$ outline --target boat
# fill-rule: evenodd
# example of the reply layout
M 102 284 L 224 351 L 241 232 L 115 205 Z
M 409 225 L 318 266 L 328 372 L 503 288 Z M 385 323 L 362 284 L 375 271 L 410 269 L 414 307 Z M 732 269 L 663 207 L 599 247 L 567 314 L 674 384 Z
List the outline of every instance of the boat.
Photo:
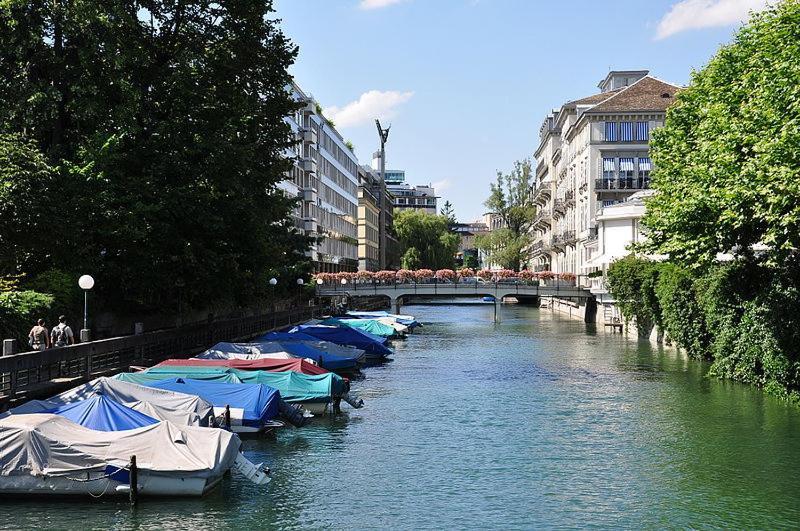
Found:
M 13 414 L 0 419 L 0 495 L 64 495 L 75 496 L 130 495 L 130 460 L 135 455 L 137 471 L 136 491 L 140 496 L 201 496 L 213 489 L 240 458 L 240 440 L 237 435 L 221 429 L 183 426 L 164 421 L 125 431 L 101 431 L 87 428 L 59 415 L 41 413 L 37 414 Z
M 212 405 L 198 396 L 156 389 L 107 377 L 101 377 L 45 400 L 36 400 L 30 401 L 10 410 L 9 414 L 24 414 L 49 412 L 65 405 L 85 400 L 95 396 L 103 396 L 145 415 L 160 420 L 166 420 L 178 425 L 195 426 L 214 426 L 214 413 Z
M 284 332 L 270 332 L 255 339 L 256 342 L 276 343 L 285 348 L 290 348 L 295 345 L 303 345 L 311 348 L 316 353 L 322 352 L 324 363 L 320 365 L 331 371 L 354 369 L 359 365 L 366 363 L 366 354 L 364 350 L 349 346 L 341 345 L 299 332 L 292 333 Z
M 176 377 L 146 383 L 149 387 L 199 396 L 213 405 L 218 425 L 237 433 L 262 433 L 284 425 L 275 420 L 279 414 L 279 403 L 281 396 L 277 390 L 262 384 L 254 383 L 224 383 Z
M 481 300 L 484 302 L 494 302 L 496 301 L 495 297 L 491 296 L 483 296 Z
M 393 353 L 386 345 L 387 338 L 375 336 L 365 332 L 348 327 L 313 325 L 298 325 L 287 330 L 288 333 L 302 333 L 325 341 L 329 341 L 338 344 L 357 348 L 365 352 L 368 360 L 380 360 Z
M 293 359 L 298 358 L 310 360 L 325 369 L 333 371 L 352 372 L 357 370 L 359 364 L 365 357 L 364 351 L 357 351 L 355 355 L 337 354 L 331 353 L 315 345 L 297 341 L 256 341 L 247 343 L 219 343 L 195 357 L 205 359 Z
M 145 385 L 168 378 L 187 378 L 195 380 L 205 380 L 211 382 L 236 383 L 260 383 L 278 390 L 283 400 L 289 403 L 299 405 L 312 414 L 323 414 L 327 409 L 329 404 L 333 406 L 334 410 L 338 410 L 340 401 L 344 400 L 354 407 L 361 407 L 362 401 L 349 393 L 349 382 L 334 373 L 315 375 L 308 375 L 291 371 L 281 372 L 270 372 L 258 370 L 249 371 L 223 367 L 181 366 L 156 366 L 141 372 L 117 374 L 114 379 Z
M 235 358 L 225 359 L 213 359 L 192 358 L 188 359 L 167 359 L 156 365 L 157 367 L 166 366 L 184 366 L 225 367 L 242 370 L 262 370 L 270 372 L 281 372 L 292 371 L 310 375 L 315 375 L 326 374 L 330 372 L 312 363 L 305 359 L 297 358 L 293 358 L 284 360 L 276 359 L 239 359 Z
M 376 336 L 384 338 L 391 338 L 399 335 L 396 329 L 392 326 L 380 322 L 375 319 L 357 319 L 335 318 L 331 317 L 323 320 L 319 324 L 325 326 L 330 326 L 349 327 Z
M 416 320 L 414 316 L 409 315 L 393 314 L 383 311 L 348 311 L 346 316 L 356 318 L 363 318 L 383 320 L 390 320 L 403 325 L 407 326 L 409 330 L 423 326 L 420 322 Z
M 121 431 L 134 429 L 158 423 L 158 420 L 118 403 L 104 395 L 95 395 L 84 400 L 64 404 L 48 412 L 66 418 L 82 426 L 99 431 Z

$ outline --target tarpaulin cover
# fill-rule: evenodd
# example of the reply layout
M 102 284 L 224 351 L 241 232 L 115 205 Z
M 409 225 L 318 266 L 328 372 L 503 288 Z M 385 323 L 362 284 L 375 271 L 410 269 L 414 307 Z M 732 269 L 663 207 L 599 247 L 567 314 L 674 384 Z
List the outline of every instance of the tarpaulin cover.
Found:
M 203 359 L 265 359 L 269 358 L 278 359 L 278 355 L 284 359 L 303 358 L 313 360 L 322 367 L 329 370 L 344 370 L 357 368 L 358 361 L 364 357 L 364 352 L 346 347 L 341 347 L 331 343 L 323 342 L 342 350 L 353 350 L 356 355 L 330 353 L 314 343 L 323 343 L 308 335 L 313 340 L 308 342 L 296 341 L 262 341 L 246 343 L 220 343 L 196 357 Z
M 102 431 L 118 431 L 134 429 L 154 424 L 160 421 L 120 404 L 102 395 L 96 395 L 85 400 L 63 405 L 49 412 L 68 419 L 87 428 Z
M 101 377 L 45 400 L 37 400 L 28 402 L 11 410 L 12 414 L 42 413 L 51 411 L 64 405 L 84 400 L 94 396 L 101 395 L 155 419 L 166 420 L 180 425 L 201 426 L 208 426 L 213 414 L 213 409 L 211 404 L 196 396 L 155 389 L 118 379 Z
M 196 359 L 167 359 L 156 366 L 176 366 L 227 367 L 242 370 L 262 370 L 270 372 L 281 372 L 292 371 L 312 375 L 326 374 L 330 372 L 303 359 L 295 358 L 284 360 L 274 359 Z
M 122 380 L 145 385 L 168 378 L 186 378 L 228 383 L 260 383 L 278 390 L 284 401 L 291 402 L 329 402 L 332 395 L 338 396 L 347 392 L 348 386 L 341 377 L 333 373 L 318 375 L 307 375 L 295 372 L 245 371 L 224 367 L 174 366 L 151 367 L 146 371 L 135 373 L 124 373 L 114 376 Z
M 0 476 L 63 476 L 80 477 L 87 472 L 104 472 L 108 466 L 123 468 L 128 466 L 131 455 L 136 455 L 139 470 L 164 475 L 204 478 L 218 477 L 230 469 L 239 452 L 240 440 L 235 434 L 220 429 L 182 426 L 165 421 L 132 430 L 118 431 L 98 431 L 86 428 L 58 415 L 48 414 L 23 414 L 8 416 L 0 420 Z
M 392 327 L 385 324 L 381 323 L 374 319 L 351 319 L 329 318 L 322 321 L 320 324 L 334 326 L 345 326 L 359 330 L 380 337 L 388 338 L 396 334 L 396 330 Z
M 389 355 L 393 352 L 385 346 L 387 339 L 372 335 L 359 330 L 347 327 L 340 327 L 305 325 L 299 325 L 289 330 L 290 333 L 302 332 L 322 340 L 328 341 L 342 345 L 351 346 L 363 350 L 368 354 L 384 356 Z
M 421 323 L 414 318 L 414 316 L 409 315 L 393 314 L 383 311 L 348 311 L 346 315 L 358 318 L 364 318 L 391 319 L 410 328 L 421 326 Z
M 213 404 L 218 415 L 223 413 L 226 406 L 238 410 L 239 415 L 234 416 L 245 426 L 259 428 L 264 424 L 278 416 L 279 403 L 281 396 L 278 391 L 265 385 L 257 384 L 230 384 L 183 378 L 170 378 L 146 384 L 155 388 L 196 395 Z

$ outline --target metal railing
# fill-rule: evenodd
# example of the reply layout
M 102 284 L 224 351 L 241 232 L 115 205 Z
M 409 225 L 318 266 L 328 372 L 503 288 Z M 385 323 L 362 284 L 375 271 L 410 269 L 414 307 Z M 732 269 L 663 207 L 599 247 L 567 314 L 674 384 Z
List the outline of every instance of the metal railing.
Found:
M 615 191 L 634 191 L 648 189 L 650 188 L 650 176 L 638 176 L 636 177 L 600 178 L 595 180 L 595 189 L 600 191 L 604 190 Z
M 38 392 L 46 392 L 58 386 L 58 382 L 70 386 L 98 376 L 126 370 L 132 365 L 150 364 L 174 357 L 186 357 L 206 349 L 218 342 L 253 337 L 269 330 L 294 324 L 320 316 L 323 306 L 312 306 L 292 310 L 224 320 L 203 322 L 177 328 L 87 342 L 64 347 L 16 354 L 0 357 L 0 401 L 7 402 L 30 397 Z

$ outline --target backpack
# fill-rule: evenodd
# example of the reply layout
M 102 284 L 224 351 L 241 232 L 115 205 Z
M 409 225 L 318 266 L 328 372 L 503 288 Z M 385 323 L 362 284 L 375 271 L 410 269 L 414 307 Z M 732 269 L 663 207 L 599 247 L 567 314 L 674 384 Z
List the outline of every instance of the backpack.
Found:
M 68 345 L 69 338 L 66 332 L 67 325 L 60 324 L 54 329 L 55 335 L 54 333 L 55 340 L 54 338 L 54 343 L 59 346 L 64 346 Z

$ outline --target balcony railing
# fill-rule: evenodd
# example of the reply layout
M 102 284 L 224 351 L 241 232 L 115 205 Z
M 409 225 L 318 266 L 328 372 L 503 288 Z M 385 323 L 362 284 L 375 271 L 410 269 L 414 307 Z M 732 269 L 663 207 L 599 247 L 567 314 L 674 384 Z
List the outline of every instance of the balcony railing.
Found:
M 650 185 L 650 176 L 639 176 L 637 177 L 627 177 L 605 178 L 595 179 L 595 187 L 596 191 L 601 191 L 605 190 L 614 191 L 632 191 L 649 189 Z
M 575 200 L 575 191 L 573 190 L 567 190 L 564 197 L 565 204 L 569 205 L 570 204 L 574 204 Z
M 573 245 L 576 241 L 576 234 L 574 230 L 567 230 L 562 232 L 560 236 L 563 243 L 567 245 Z
M 596 227 L 592 227 L 590 228 L 589 229 L 589 233 L 587 239 L 587 243 L 596 242 L 598 239 L 598 228 Z
M 562 215 L 566 212 L 565 211 L 566 207 L 565 202 L 563 199 L 556 199 L 553 204 L 553 212 L 555 216 L 556 213 Z
M 552 216 L 550 209 L 546 208 L 544 209 L 540 209 L 536 215 L 534 219 L 533 224 L 535 226 L 542 222 L 548 221 Z

